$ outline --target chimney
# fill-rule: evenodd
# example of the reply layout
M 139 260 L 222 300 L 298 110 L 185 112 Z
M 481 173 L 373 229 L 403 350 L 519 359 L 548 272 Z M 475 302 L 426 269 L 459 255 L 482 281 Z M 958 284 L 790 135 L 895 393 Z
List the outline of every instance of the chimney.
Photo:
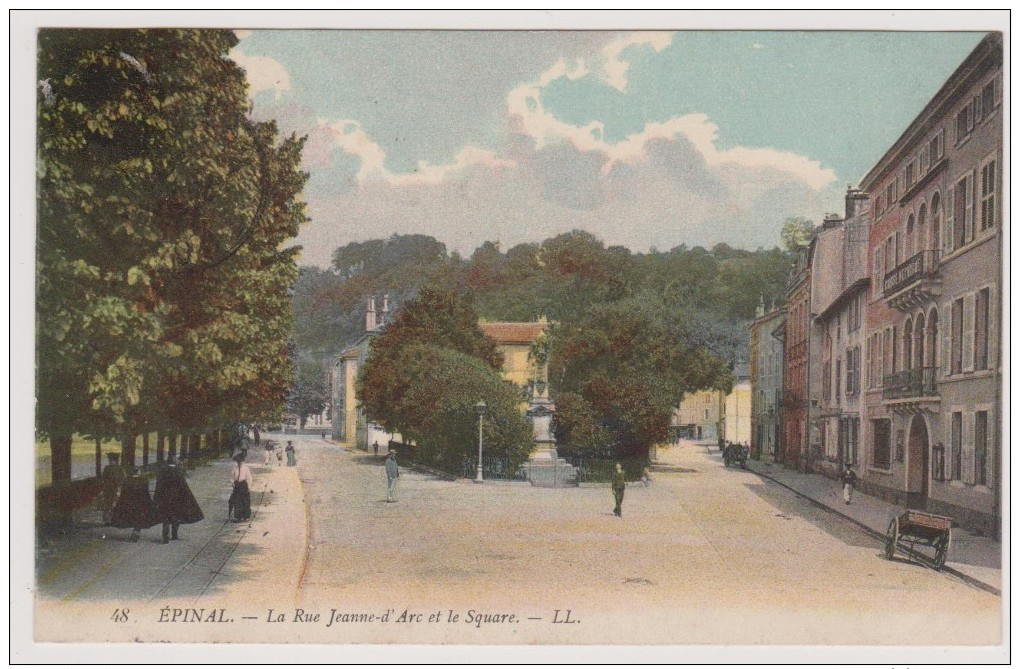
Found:
M 374 295 L 368 298 L 366 314 L 366 331 L 373 331 L 376 327 L 376 323 L 375 300 Z
M 763 295 L 760 295 L 759 303 L 756 309 L 756 318 L 760 318 L 764 316 L 765 312 L 765 308 Z
M 379 325 L 385 325 L 388 321 L 389 311 L 388 298 L 388 294 L 384 294 L 383 299 L 383 304 L 381 312 L 379 321 Z
M 848 185 L 845 200 L 845 218 L 848 219 L 860 213 L 865 202 L 868 198 L 867 194 L 857 188 L 854 188 Z
M 828 230 L 839 226 L 844 220 L 837 214 L 833 213 L 829 213 L 824 217 L 823 222 L 823 229 Z

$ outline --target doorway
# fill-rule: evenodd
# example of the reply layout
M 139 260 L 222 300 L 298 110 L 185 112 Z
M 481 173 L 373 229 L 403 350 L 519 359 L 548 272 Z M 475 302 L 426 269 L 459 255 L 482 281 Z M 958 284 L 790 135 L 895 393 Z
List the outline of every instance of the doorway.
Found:
M 908 441 L 908 498 L 912 501 L 910 505 L 919 508 L 925 508 L 929 492 L 930 470 L 930 448 L 928 432 L 926 421 L 922 415 L 916 413 L 913 417 L 910 427 Z

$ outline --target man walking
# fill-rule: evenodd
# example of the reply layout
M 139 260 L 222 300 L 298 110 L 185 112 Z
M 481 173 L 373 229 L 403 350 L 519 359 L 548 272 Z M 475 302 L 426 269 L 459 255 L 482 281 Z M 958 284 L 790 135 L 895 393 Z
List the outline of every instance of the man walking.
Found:
M 851 502 L 853 492 L 856 481 L 856 474 L 851 468 L 851 462 L 846 462 L 844 468 L 844 470 L 841 476 L 841 481 L 843 485 L 843 495 L 845 504 L 849 505 Z
M 167 544 L 171 538 L 178 539 L 179 525 L 200 522 L 204 515 L 188 485 L 183 470 L 172 456 L 157 477 L 153 498 L 153 502 L 157 517 L 162 523 L 162 543 Z
M 624 498 L 625 486 L 625 478 L 621 463 L 617 463 L 615 467 L 615 471 L 612 476 L 612 490 L 614 495 L 615 503 L 614 514 L 622 518 L 622 503 Z
M 395 457 L 395 451 L 390 450 L 385 463 L 385 468 L 387 480 L 387 502 L 394 502 L 393 492 L 396 481 L 399 477 L 399 469 Z

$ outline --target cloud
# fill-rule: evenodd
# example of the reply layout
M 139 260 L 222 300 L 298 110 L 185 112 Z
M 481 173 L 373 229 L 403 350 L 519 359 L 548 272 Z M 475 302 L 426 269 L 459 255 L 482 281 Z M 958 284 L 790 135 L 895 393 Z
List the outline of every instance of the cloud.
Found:
M 240 30 L 234 30 L 235 36 L 240 40 L 246 39 L 252 35 L 252 30 L 238 29 Z
M 631 64 L 621 58 L 624 51 L 633 46 L 650 46 L 657 52 L 661 51 L 672 43 L 673 33 L 667 32 L 635 32 L 611 41 L 602 49 L 604 75 L 607 82 L 619 91 L 624 92 L 627 87 L 627 73 Z
M 513 167 L 513 161 L 497 158 L 493 152 L 468 145 L 459 151 L 451 164 L 431 164 L 423 160 L 409 173 L 394 173 L 386 168 L 386 151 L 366 133 L 359 122 L 352 120 L 341 120 L 329 126 L 335 145 L 345 153 L 360 159 L 360 166 L 357 177 L 359 184 L 364 184 L 373 179 L 381 179 L 393 187 L 412 186 L 420 186 L 440 183 L 457 173 L 462 173 L 476 166 L 494 169 Z
M 764 47 L 765 46 L 760 43 L 753 43 L 750 47 L 757 50 L 759 49 L 763 49 Z
M 278 101 L 284 92 L 289 92 L 291 88 L 290 75 L 283 65 L 271 57 L 259 56 L 249 56 L 240 50 L 235 48 L 230 54 L 231 58 L 246 71 L 250 98 L 262 91 L 273 91 Z

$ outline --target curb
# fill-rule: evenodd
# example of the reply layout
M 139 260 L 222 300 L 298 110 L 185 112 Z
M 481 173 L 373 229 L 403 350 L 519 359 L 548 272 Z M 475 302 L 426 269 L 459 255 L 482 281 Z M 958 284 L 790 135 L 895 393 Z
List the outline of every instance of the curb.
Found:
M 834 508 L 816 500 L 802 492 L 763 472 L 749 468 L 748 470 L 781 486 L 801 497 L 820 509 L 827 511 L 857 526 L 873 537 L 883 542 L 886 538 L 885 534 L 874 529 L 860 521 L 841 512 Z M 970 585 L 994 595 L 1001 597 L 1001 590 L 976 578 L 959 571 L 947 565 L 942 568 L 940 572 L 951 574 Z

